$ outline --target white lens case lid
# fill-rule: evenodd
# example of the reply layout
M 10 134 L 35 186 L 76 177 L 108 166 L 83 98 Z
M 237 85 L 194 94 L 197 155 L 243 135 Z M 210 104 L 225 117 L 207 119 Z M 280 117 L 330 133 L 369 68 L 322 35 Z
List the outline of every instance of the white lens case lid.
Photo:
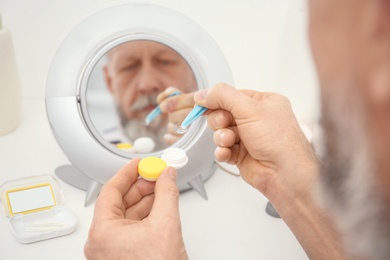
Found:
M 139 138 L 138 138 L 134 141 L 132 151 L 136 153 L 148 153 L 152 152 L 155 146 L 155 144 L 152 138 L 148 137 L 141 137 Z
M 171 166 L 177 169 L 184 167 L 187 163 L 188 162 L 188 158 L 186 153 L 183 149 L 174 147 L 173 147 L 166 149 L 161 156 L 161 160 L 162 159 L 166 162 L 168 166 Z

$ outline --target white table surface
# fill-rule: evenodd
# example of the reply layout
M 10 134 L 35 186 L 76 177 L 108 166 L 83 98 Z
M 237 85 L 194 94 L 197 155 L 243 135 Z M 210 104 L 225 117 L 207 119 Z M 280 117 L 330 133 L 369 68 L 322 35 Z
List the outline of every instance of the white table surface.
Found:
M 182 193 L 180 197 L 180 210 L 184 239 L 190 259 L 308 259 L 303 250 L 283 220 L 274 218 L 266 214 L 265 209 L 267 199 L 244 182 L 241 177 L 227 173 L 218 168 L 215 173 L 205 184 L 209 199 L 205 201 L 199 194 L 192 190 Z M 44 100 L 36 99 L 23 99 L 21 120 L 18 128 L 9 134 L 0 137 L 0 183 L 28 176 L 44 174 L 54 174 L 55 168 L 69 162 L 57 143 L 51 131 L 46 115 Z M 29 244 L 21 244 L 16 241 L 11 232 L 8 219 L 2 210 L 0 216 L 0 259 L 84 259 L 83 247 L 86 240 L 93 213 L 94 204 L 84 207 L 85 192 L 71 186 L 60 180 L 61 187 L 65 198 L 65 206 L 76 215 L 78 222 L 77 230 L 70 235 Z

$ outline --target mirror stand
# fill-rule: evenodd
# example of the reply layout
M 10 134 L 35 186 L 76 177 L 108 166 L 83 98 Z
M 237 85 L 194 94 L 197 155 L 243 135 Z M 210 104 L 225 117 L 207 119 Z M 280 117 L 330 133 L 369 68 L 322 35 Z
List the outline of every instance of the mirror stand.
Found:
M 208 175 L 207 175 L 205 179 L 202 175 L 198 175 L 195 179 L 192 180 L 187 183 L 191 188 L 195 190 L 206 200 L 208 200 L 208 198 L 205 187 L 204 186 L 204 181 L 205 181 L 215 172 L 216 168 L 216 164 L 214 162 L 210 168 Z M 181 191 L 180 187 L 179 188 Z
M 103 185 L 100 183 L 90 178 L 84 174 L 75 167 L 71 165 L 63 165 L 55 168 L 55 175 L 62 180 L 68 184 L 77 188 L 83 190 L 87 192 L 84 204 L 84 206 L 88 206 L 93 200 L 97 198 Z
M 268 200 L 266 207 L 266 213 L 271 216 L 277 218 L 281 218 L 277 211 L 276 210 L 270 202 Z
M 99 194 L 103 184 L 100 183 L 90 178 L 83 173 L 72 165 L 63 165 L 55 168 L 55 175 L 60 179 L 66 183 L 76 188 L 83 190 L 87 192 L 84 204 L 85 208 L 87 206 L 95 200 Z M 192 188 L 200 194 L 203 199 L 208 200 L 208 198 L 204 183 L 212 174 L 216 169 L 216 164 L 214 163 L 206 175 L 199 175 L 185 185 L 179 186 L 180 193 L 181 192 L 188 190 Z
M 118 57 L 118 52 L 138 48 L 147 49 L 157 47 L 165 49 L 167 53 L 179 55 L 186 63 L 179 63 L 191 70 L 181 75 L 193 76 L 188 85 L 183 78 L 183 86 L 196 86 L 200 89 L 223 82 L 234 86 L 232 75 L 226 59 L 216 43 L 204 29 L 185 16 L 173 10 L 149 4 L 123 4 L 103 10 L 86 19 L 71 31 L 61 44 L 54 56 L 48 73 L 46 97 L 46 109 L 49 122 L 57 142 L 72 164 L 58 167 L 55 171 L 56 176 L 68 184 L 87 192 L 85 200 L 85 206 L 91 203 L 98 195 L 103 184 L 131 158 L 133 154 L 117 149 L 111 144 L 115 143 L 103 134 L 103 130 L 108 130 L 118 125 L 115 119 L 108 125 L 106 118 L 99 118 L 99 127 L 88 104 L 100 109 L 108 104 L 112 108 L 112 100 L 109 92 L 109 101 L 103 94 L 107 92 L 101 66 L 107 63 L 107 52 L 115 48 L 117 52 L 110 52 L 111 58 Z M 176 145 L 187 152 L 190 162 L 178 171 L 177 184 L 181 192 L 194 189 L 207 201 L 207 196 L 204 183 L 217 169 L 213 154 L 215 148 L 212 137 L 212 132 L 207 129 L 205 121 L 199 120 L 193 128 L 192 135 Z M 105 86 L 97 99 L 91 99 L 98 91 L 93 92 L 89 86 Z M 94 115 L 101 115 L 100 111 L 96 110 Z

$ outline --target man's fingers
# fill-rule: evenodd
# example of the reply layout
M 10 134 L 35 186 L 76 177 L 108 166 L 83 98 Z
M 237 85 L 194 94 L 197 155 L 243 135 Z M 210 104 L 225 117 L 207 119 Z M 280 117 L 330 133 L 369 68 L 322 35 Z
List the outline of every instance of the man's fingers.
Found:
M 216 130 L 213 135 L 213 140 L 215 144 L 219 147 L 229 147 L 239 142 L 239 136 L 237 132 L 237 128 L 235 127 L 231 127 L 233 128 L 225 128 Z
M 225 128 L 232 125 L 235 125 L 235 122 L 233 118 L 231 113 L 230 113 L 225 110 L 213 110 L 208 113 L 207 114 L 207 119 L 208 127 L 213 130 L 216 130 L 221 128 Z
M 146 181 L 142 179 L 138 179 L 138 164 L 140 160 L 139 158 L 133 159 L 118 171 L 103 187 L 96 202 L 94 218 L 110 218 L 123 217 L 126 209 L 141 201 L 143 197 L 150 195 L 154 192 L 154 183 Z
M 150 215 L 152 219 L 173 219 L 179 217 L 178 202 L 179 196 L 179 192 L 178 188 L 176 184 L 176 170 L 171 167 L 167 167 L 162 173 L 159 177 L 156 182 L 155 191 L 155 201 Z
M 194 101 L 199 105 L 204 106 L 210 109 L 222 109 L 232 113 L 234 109 L 243 105 L 246 105 L 246 102 L 250 102 L 251 98 L 246 95 L 242 93 L 238 90 L 224 83 L 219 83 L 213 87 L 208 89 L 197 91 L 194 95 Z
M 225 162 L 231 164 L 236 164 L 238 159 L 239 153 L 239 146 L 240 145 L 236 144 L 232 146 L 227 148 L 228 147 L 217 147 L 214 153 L 214 155 L 217 161 L 221 162 Z
M 172 112 L 168 114 L 169 121 L 175 124 L 183 122 L 186 117 L 190 112 L 192 109 L 192 107 L 186 107 Z
M 160 106 L 161 111 L 165 113 L 170 113 L 174 111 L 180 110 L 184 108 L 188 108 L 192 109 L 194 105 L 194 102 L 193 93 L 185 93 L 187 94 L 182 94 L 180 95 L 167 98 L 161 101 Z
M 151 182 L 143 179 L 138 179 L 130 188 L 127 193 L 123 196 L 123 200 L 127 208 L 132 206 L 142 200 L 143 198 L 144 197 L 154 193 L 154 190 L 155 182 Z
M 142 220 L 144 218 L 149 215 L 154 201 L 154 194 L 150 194 L 150 195 L 145 196 L 135 204 L 126 210 L 125 217 L 127 219 L 138 221 Z
M 226 162 L 230 159 L 231 155 L 231 149 L 229 148 L 221 147 L 217 147 L 214 153 L 215 159 L 219 162 Z
M 165 99 L 175 92 L 180 92 L 180 90 L 178 88 L 171 86 L 167 88 L 157 96 L 157 102 L 160 103 Z

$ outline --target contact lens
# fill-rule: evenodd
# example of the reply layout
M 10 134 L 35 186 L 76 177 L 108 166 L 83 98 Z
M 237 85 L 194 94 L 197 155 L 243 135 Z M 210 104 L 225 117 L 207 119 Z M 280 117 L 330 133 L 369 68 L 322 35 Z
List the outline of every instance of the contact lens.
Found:
M 181 123 L 176 123 L 174 126 L 177 133 L 181 134 L 185 134 L 187 132 L 188 128 L 183 128 L 181 127 Z

